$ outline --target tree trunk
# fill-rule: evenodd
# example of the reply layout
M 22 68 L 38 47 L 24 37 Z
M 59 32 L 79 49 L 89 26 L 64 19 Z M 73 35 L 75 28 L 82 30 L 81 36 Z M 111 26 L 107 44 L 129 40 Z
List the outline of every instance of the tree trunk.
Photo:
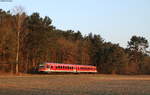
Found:
M 16 75 L 19 71 L 19 67 L 18 65 L 19 63 L 18 64 L 19 56 L 19 52 L 20 44 L 19 39 L 20 41 L 19 36 L 20 38 L 20 32 L 18 30 L 18 34 L 17 37 L 18 35 L 17 40 L 17 48 L 16 61 Z

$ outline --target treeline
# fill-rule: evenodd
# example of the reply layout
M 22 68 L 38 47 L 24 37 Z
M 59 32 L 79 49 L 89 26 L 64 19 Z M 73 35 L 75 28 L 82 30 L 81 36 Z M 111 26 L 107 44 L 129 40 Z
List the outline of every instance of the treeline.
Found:
M 7 12 L 1 9 L 0 12 L 0 71 L 16 73 L 20 72 L 25 73 L 32 72 L 33 68 L 44 62 L 52 62 L 70 64 L 75 64 L 92 65 L 97 66 L 99 73 L 116 74 L 150 74 L 150 57 L 145 49 L 148 48 L 148 42 L 145 37 L 134 36 L 129 40 L 128 44 L 128 48 L 125 49 L 119 46 L 119 44 L 114 44 L 110 42 L 105 42 L 101 36 L 90 33 L 89 35 L 83 36 L 80 31 L 66 30 L 68 31 L 61 30 L 56 28 L 52 24 L 52 20 L 48 17 L 41 17 L 38 13 L 34 13 L 30 15 L 26 15 L 26 13 L 22 12 L 18 12 L 15 14 L 13 14 L 8 11 Z

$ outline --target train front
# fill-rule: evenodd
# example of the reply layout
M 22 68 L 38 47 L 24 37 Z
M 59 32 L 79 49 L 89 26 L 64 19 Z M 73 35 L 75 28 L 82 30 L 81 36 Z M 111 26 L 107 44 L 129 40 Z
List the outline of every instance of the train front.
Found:
M 41 73 L 49 73 L 50 70 L 49 65 L 48 66 L 45 62 L 44 64 L 40 64 L 39 67 L 38 72 Z

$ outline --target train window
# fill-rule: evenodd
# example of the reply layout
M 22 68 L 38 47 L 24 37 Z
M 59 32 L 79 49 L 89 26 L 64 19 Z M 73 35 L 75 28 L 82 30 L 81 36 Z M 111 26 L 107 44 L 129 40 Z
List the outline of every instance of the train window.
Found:
M 64 65 L 64 69 L 67 69 L 66 65 L 65 67 Z
M 48 66 L 47 64 L 47 68 L 50 68 L 49 64 Z
M 39 68 L 44 68 L 46 66 L 40 65 Z
M 58 69 L 60 69 L 60 66 L 58 66 Z
M 64 66 L 61 66 L 61 70 L 63 67 Z
M 53 68 L 53 66 L 50 67 Z

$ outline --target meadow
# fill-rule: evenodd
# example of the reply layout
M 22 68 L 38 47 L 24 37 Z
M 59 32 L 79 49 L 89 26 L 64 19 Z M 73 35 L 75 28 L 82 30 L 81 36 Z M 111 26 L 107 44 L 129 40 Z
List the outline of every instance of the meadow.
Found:
M 63 74 L 59 75 L 22 75 L 18 76 L 12 75 L 1 75 L 0 78 L 0 95 L 150 95 L 150 76 L 146 75 L 109 75 L 91 74 Z

